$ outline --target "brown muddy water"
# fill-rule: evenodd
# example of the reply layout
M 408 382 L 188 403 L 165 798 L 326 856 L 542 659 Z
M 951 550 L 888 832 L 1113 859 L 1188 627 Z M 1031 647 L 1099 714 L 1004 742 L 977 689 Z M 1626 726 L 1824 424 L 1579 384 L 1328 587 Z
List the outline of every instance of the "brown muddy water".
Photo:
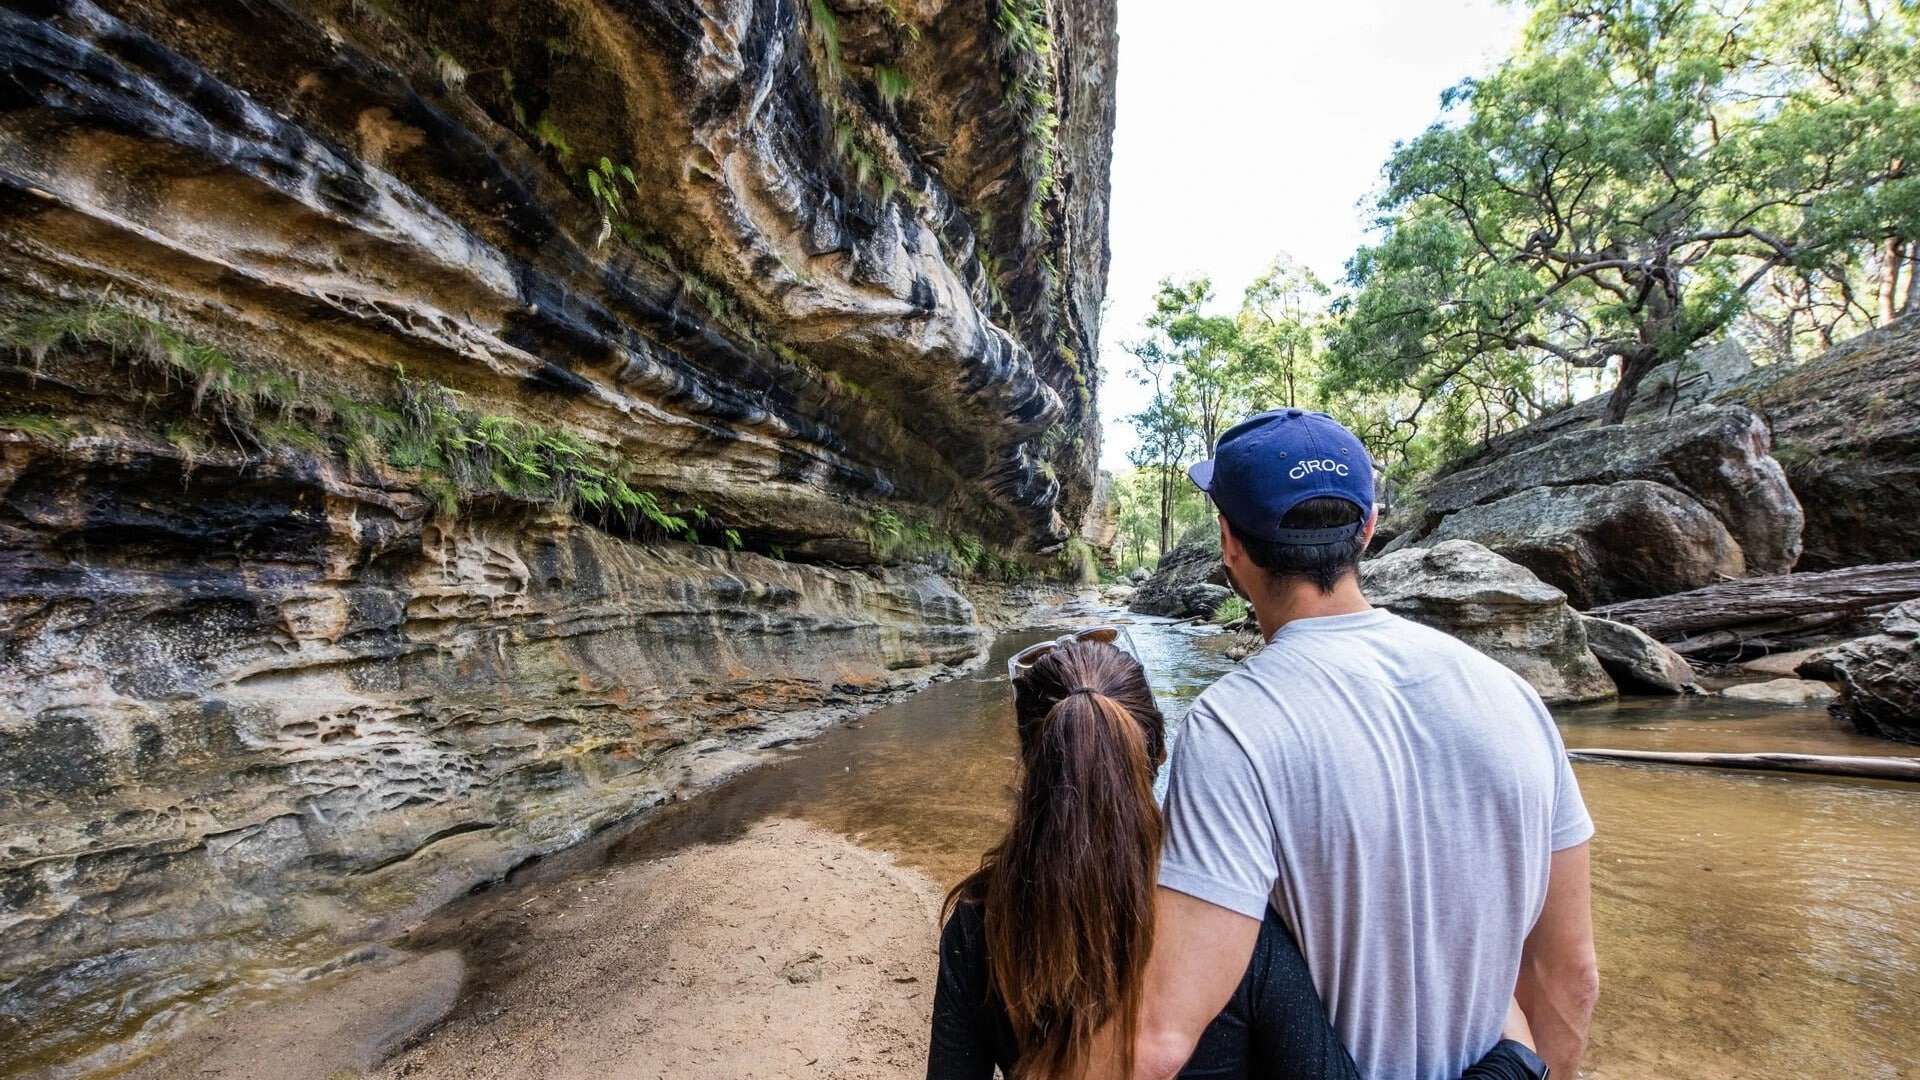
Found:
M 1581 762 L 1574 766 L 1599 831 L 1594 842 L 1595 903 L 1603 992 L 1584 1076 L 1603 1079 L 1680 1078 L 1920 1077 L 1920 788 L 1890 783 Z M 726 839 L 769 817 L 795 817 L 841 832 L 950 884 L 966 872 L 1001 828 L 1015 767 L 1012 718 L 1003 657 L 1044 634 L 1003 636 L 990 660 L 970 677 L 939 685 L 827 735 L 662 816 L 612 849 L 615 859 L 647 858 L 689 843 Z M 1787 709 L 1704 699 L 1642 699 L 1557 713 L 1569 746 L 1899 755 L 1912 749 L 1837 732 L 1821 709 Z M 1170 718 L 1182 715 L 1193 696 L 1228 668 L 1223 635 L 1136 617 L 1131 631 Z

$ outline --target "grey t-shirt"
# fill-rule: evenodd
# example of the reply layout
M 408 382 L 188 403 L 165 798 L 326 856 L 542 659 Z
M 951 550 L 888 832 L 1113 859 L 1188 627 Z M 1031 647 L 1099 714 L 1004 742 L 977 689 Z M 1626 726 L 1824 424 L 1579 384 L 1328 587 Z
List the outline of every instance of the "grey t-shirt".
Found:
M 1196 699 L 1176 745 L 1166 800 L 1167 831 L 1159 884 L 1259 920 L 1270 902 L 1296 933 L 1324 1001 L 1363 1074 L 1373 1080 L 1452 1080 L 1497 1042 L 1516 982 L 1522 946 L 1545 902 L 1550 853 L 1585 842 L 1594 832 L 1555 726 L 1533 689 L 1509 670 L 1448 635 L 1376 610 L 1289 623 L 1259 652 Z

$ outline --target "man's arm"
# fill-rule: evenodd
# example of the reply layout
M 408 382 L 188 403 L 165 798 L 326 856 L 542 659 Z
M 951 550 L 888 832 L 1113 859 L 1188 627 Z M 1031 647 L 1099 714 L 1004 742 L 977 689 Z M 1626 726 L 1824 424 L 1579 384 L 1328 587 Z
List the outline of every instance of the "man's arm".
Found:
M 1573 1080 L 1588 1037 L 1599 985 L 1591 915 L 1589 845 L 1583 843 L 1552 853 L 1547 895 L 1540 917 L 1525 941 L 1515 996 L 1530 1025 L 1539 1054 L 1555 1076 Z
M 1207 1025 L 1221 1012 L 1242 980 L 1259 937 L 1261 921 L 1162 886 L 1156 892 L 1155 941 L 1146 971 L 1143 1003 L 1135 1043 L 1134 1080 L 1169 1080 L 1187 1063 Z

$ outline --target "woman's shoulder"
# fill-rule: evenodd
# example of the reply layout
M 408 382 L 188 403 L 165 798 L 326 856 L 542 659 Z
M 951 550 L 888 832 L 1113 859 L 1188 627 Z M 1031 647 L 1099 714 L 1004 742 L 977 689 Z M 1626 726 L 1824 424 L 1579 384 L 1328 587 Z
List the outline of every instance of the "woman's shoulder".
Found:
M 984 905 L 980 900 L 962 897 L 954 902 L 948 915 L 942 931 L 941 946 L 943 952 L 956 951 L 970 954 L 984 947 L 985 935 Z

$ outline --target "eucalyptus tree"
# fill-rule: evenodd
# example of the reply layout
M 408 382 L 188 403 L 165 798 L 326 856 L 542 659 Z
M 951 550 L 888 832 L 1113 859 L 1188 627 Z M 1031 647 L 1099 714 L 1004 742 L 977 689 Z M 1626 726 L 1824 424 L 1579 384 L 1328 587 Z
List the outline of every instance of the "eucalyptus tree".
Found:
M 1354 255 L 1326 367 L 1334 389 L 1410 391 L 1460 422 L 1480 406 L 1491 425 L 1496 397 L 1516 416 L 1528 413 L 1535 368 L 1555 362 L 1582 368 L 1617 365 L 1618 381 L 1606 419 L 1622 420 L 1645 373 L 1727 327 L 1760 285 L 1781 271 L 1824 282 L 1847 277 L 1863 252 L 1897 242 L 1907 251 L 1920 224 L 1920 184 L 1909 165 L 1920 150 L 1920 120 L 1913 100 L 1915 7 L 1806 0 L 1541 0 L 1521 49 L 1487 78 L 1462 83 L 1442 95 L 1446 118 L 1392 153 L 1378 203 L 1379 240 Z
M 1248 395 L 1254 408 L 1298 406 L 1307 398 L 1319 373 L 1318 357 L 1330 289 L 1313 271 L 1282 253 L 1247 287 L 1237 321 L 1242 361 L 1247 370 Z

